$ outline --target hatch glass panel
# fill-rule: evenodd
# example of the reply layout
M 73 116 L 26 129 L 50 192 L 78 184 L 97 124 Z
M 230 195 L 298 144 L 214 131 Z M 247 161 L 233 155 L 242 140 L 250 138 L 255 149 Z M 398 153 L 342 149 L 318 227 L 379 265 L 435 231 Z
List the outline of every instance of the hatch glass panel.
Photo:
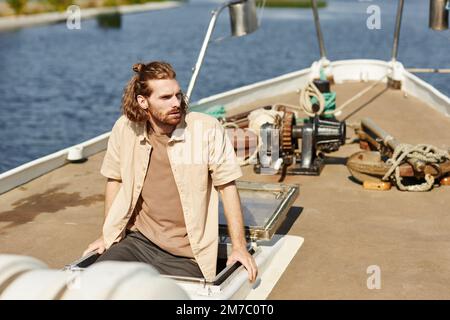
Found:
M 246 236 L 253 240 L 269 240 L 273 235 L 284 220 L 289 210 L 295 201 L 299 193 L 299 186 L 290 184 L 277 184 L 236 181 L 237 186 L 241 200 L 241 205 L 243 213 Z M 227 225 L 224 213 L 222 201 L 220 199 L 219 206 L 219 233 L 221 237 L 228 236 Z

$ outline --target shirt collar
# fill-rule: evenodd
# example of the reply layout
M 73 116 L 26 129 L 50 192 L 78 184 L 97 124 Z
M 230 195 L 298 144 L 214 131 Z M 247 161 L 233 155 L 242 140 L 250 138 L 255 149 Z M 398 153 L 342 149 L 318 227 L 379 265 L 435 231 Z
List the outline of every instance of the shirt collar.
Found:
M 185 137 L 186 120 L 185 122 L 186 115 L 185 114 L 182 118 L 182 119 L 175 129 L 172 133 L 169 142 L 176 141 L 184 141 Z M 149 125 L 148 121 L 145 121 L 143 126 L 141 126 L 141 130 L 139 136 L 139 141 L 141 142 L 145 140 L 149 141 L 148 132 L 148 125 Z

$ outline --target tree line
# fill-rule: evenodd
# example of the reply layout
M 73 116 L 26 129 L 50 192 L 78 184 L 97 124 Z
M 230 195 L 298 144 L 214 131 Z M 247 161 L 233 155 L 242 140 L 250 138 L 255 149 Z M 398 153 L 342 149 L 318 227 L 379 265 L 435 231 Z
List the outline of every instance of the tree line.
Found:
M 140 4 L 153 1 L 165 1 L 163 0 L 77 0 L 38 0 L 34 1 L 22 0 L 6 0 L 6 1 L 16 15 L 27 13 L 26 10 L 29 3 L 35 3 L 42 4 L 42 12 L 51 11 L 64 11 L 69 6 L 73 4 L 81 5 L 81 7 L 89 8 L 90 7 L 96 7 L 124 5 L 133 4 Z

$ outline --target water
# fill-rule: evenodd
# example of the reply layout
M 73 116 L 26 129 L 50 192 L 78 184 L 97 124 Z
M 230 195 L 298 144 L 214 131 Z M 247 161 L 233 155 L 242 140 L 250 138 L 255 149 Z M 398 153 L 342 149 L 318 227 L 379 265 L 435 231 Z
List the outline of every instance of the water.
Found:
M 179 8 L 123 16 L 120 29 L 100 28 L 96 20 L 82 21 L 82 30 L 67 30 L 65 23 L 0 33 L 0 173 L 32 160 L 109 131 L 120 114 L 120 100 L 123 88 L 132 73 L 131 67 L 136 61 L 166 60 L 174 65 L 182 88 L 186 88 L 210 18 L 210 12 L 218 3 L 196 1 Z M 319 56 L 311 9 L 264 9 L 261 28 L 255 33 L 239 39 L 227 39 L 211 44 L 193 94 L 193 100 L 307 67 Z M 397 1 L 381 0 L 366 1 L 350 0 L 328 0 L 329 6 L 320 11 L 328 58 L 332 60 L 360 58 L 390 59 Z M 428 0 L 407 0 L 405 6 L 398 59 L 407 67 L 431 67 L 450 68 L 450 31 L 434 32 L 428 28 Z M 369 30 L 366 26 L 368 5 L 378 5 L 381 10 L 381 30 Z M 450 95 L 449 75 L 419 75 L 446 95 Z M 228 35 L 228 15 L 225 11 L 219 20 L 213 38 L 219 38 Z

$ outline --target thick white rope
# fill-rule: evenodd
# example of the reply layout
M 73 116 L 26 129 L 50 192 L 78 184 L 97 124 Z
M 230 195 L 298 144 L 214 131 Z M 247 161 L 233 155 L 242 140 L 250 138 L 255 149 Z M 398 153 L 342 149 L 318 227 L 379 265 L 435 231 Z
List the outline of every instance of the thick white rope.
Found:
M 301 90 L 299 100 L 299 105 L 302 111 L 308 115 L 308 116 L 313 117 L 317 114 L 322 114 L 324 110 L 325 106 L 325 100 L 323 95 L 314 83 L 311 81 Z M 317 100 L 319 105 L 319 109 L 315 111 L 311 102 L 311 98 L 313 98 L 314 96 Z
M 300 111 L 311 117 L 315 116 L 317 114 L 331 115 L 339 116 L 345 108 L 349 106 L 352 102 L 358 99 L 364 95 L 376 86 L 386 78 L 388 74 L 385 74 L 379 79 L 375 82 L 363 90 L 353 96 L 343 103 L 337 108 L 334 110 L 324 111 L 325 105 L 325 100 L 322 93 L 321 93 L 311 80 L 304 88 L 300 90 L 299 105 L 295 105 L 283 103 L 277 103 L 273 106 L 284 106 L 297 111 Z M 319 108 L 315 113 L 312 107 L 311 100 L 312 97 L 316 97 L 319 103 Z
M 391 166 L 387 173 L 383 176 L 382 180 L 386 181 L 390 179 L 394 180 L 398 188 L 403 191 L 411 191 L 422 192 L 431 190 L 434 184 L 435 180 L 433 176 L 429 174 L 425 174 L 425 182 L 421 184 L 406 186 L 402 184 L 402 179 L 400 175 L 400 165 L 409 160 L 418 160 L 428 164 L 438 164 L 450 159 L 449 153 L 445 150 L 440 149 L 434 146 L 427 144 L 409 145 L 411 144 L 399 144 L 395 149 L 392 158 L 387 161 Z

